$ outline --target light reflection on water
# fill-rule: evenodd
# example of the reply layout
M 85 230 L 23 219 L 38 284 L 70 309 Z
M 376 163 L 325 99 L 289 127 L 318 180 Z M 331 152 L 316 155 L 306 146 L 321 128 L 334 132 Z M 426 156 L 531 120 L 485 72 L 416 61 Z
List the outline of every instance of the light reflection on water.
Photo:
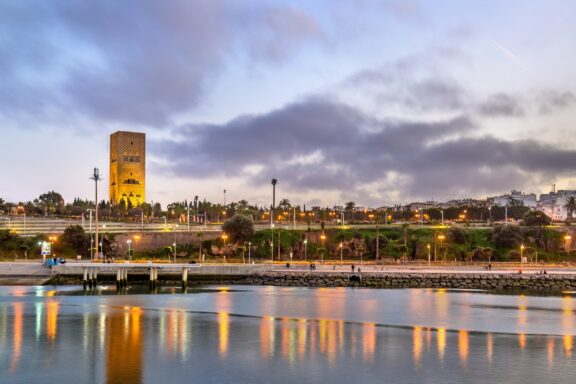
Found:
M 574 305 L 572 296 L 561 297 L 500 296 L 469 292 L 459 293 L 442 290 L 400 290 L 302 289 L 247 287 L 238 290 L 225 288 L 182 295 L 109 295 L 83 296 L 68 294 L 74 292 L 47 290 L 0 289 L 0 383 L 58 382 L 63 383 L 118 383 L 131 384 L 186 381 L 191 377 L 210 382 L 316 382 L 323 379 L 332 383 L 367 382 L 417 382 L 424 379 L 428 382 L 522 382 L 524 378 L 531 381 L 560 382 L 576 372 L 573 366 Z M 507 321 L 509 333 L 497 332 L 502 329 L 478 331 L 487 325 L 476 323 L 492 317 L 492 324 Z M 409 315 L 421 321 L 420 325 L 398 324 Z M 556 328 L 555 336 L 541 331 Z M 469 328 L 457 328 L 458 324 L 468 324 Z

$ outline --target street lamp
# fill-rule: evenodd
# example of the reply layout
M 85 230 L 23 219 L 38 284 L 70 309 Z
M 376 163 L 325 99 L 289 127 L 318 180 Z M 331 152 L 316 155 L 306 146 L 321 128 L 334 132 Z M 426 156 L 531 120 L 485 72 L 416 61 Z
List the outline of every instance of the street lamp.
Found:
M 176 242 L 173 243 L 174 251 L 174 263 L 176 263 L 176 256 L 177 250 L 177 246 Z
M 133 240 L 130 239 L 126 240 L 127 245 L 128 243 L 128 252 L 130 262 L 132 260 L 131 253 L 131 245 L 132 241 Z
M 95 184 L 95 232 L 94 241 L 98 243 L 98 222 L 99 218 L 98 209 L 99 211 L 98 204 L 98 183 L 101 179 L 99 173 L 99 169 L 94 167 L 93 174 L 90 180 L 94 180 Z
M 251 243 L 249 240 L 248 245 L 248 264 L 251 265 Z
M 223 233 L 222 236 L 221 236 L 224 243 L 224 250 L 223 255 L 225 261 L 226 242 L 226 241 L 228 237 L 229 236 L 225 233 Z
M 323 233 L 325 232 L 323 232 L 320 237 L 322 245 L 323 250 L 322 253 L 321 262 L 323 265 L 324 250 L 325 252 L 324 246 L 324 242 L 326 238 L 325 234 Z
M 568 254 L 569 250 L 568 246 L 571 239 L 572 238 L 570 234 L 569 236 L 568 234 L 564 236 L 565 244 L 565 250 Z
M 53 242 L 54 244 L 57 240 L 57 236 L 49 236 L 50 248 L 51 252 L 54 253 Z
M 431 259 L 431 247 L 430 243 L 427 244 L 428 258 L 428 264 L 430 267 Z
M 164 219 L 164 229 L 167 230 L 167 220 L 166 216 L 162 216 L 162 219 Z
M 442 235 L 438 235 L 437 237 L 440 242 L 440 249 L 444 248 L 443 247 L 443 242 L 445 238 L 445 235 L 441 234 Z
M 308 241 L 306 238 L 304 241 L 304 251 L 305 261 L 307 261 L 307 245 Z
M 340 242 L 339 247 L 340 249 L 341 263 L 340 265 L 342 266 L 343 262 L 343 244 L 344 243 Z
M 105 231 L 106 226 L 104 223 L 102 226 L 103 229 L 101 237 L 100 247 L 100 251 L 102 255 L 102 258 L 104 258 L 103 247 L 104 229 Z
M 522 243 L 520 246 L 520 262 L 522 263 L 524 259 L 523 258 L 523 252 L 525 248 L 524 244 Z

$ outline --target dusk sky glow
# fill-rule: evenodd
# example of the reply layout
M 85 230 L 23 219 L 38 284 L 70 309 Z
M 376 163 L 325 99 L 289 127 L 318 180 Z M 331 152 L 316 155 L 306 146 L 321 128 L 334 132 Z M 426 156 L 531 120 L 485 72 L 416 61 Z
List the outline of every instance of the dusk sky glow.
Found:
M 358 205 L 372 207 L 432 199 L 479 198 L 517 190 L 546 193 L 555 182 L 557 189 L 574 188 L 576 95 L 576 2 L 560 0 L 460 1 L 341 0 L 337 1 L 258 0 L 252 1 L 217 0 L 131 1 L 5 0 L 0 2 L 0 169 L 3 176 L 0 197 L 13 202 L 31 200 L 50 189 L 61 193 L 68 202 L 75 197 L 93 199 L 93 185 L 89 179 L 93 167 L 101 168 L 103 196 L 107 198 L 109 134 L 121 130 L 147 133 L 147 199 L 164 204 L 195 197 L 221 203 L 225 188 L 228 202 L 243 199 L 261 205 L 271 204 L 271 178 L 278 178 L 277 196 L 298 204 L 333 206 L 354 200 Z

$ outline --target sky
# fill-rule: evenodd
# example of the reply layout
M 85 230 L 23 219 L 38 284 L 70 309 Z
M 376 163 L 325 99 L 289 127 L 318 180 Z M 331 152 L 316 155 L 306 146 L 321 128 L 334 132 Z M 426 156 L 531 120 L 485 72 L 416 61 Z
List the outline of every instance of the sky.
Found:
M 118 130 L 147 133 L 147 200 L 164 204 L 194 198 L 218 202 L 242 200 L 268 206 L 272 197 L 271 178 L 278 178 L 277 199 L 286 198 L 296 204 L 332 206 L 354 201 L 358 206 L 377 207 L 416 201 L 487 197 L 515 190 L 546 194 L 554 183 L 557 189 L 576 188 L 573 172 L 576 164 L 576 23 L 576 2 L 569 0 L 419 0 L 248 0 L 99 0 L 1 0 L 0 11 L 0 197 L 14 202 L 31 200 L 50 189 L 61 193 L 68 202 L 76 197 L 93 199 L 92 169 L 97 166 L 102 172 L 101 194 L 107 196 L 109 135 Z

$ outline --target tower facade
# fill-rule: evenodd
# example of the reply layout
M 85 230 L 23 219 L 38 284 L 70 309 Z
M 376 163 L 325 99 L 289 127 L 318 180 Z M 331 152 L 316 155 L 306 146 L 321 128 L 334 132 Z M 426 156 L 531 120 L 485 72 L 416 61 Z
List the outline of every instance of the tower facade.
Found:
M 109 199 L 112 204 L 118 204 L 123 200 L 127 207 L 135 207 L 145 202 L 145 173 L 146 141 L 145 134 L 133 132 L 119 131 L 110 136 L 110 172 Z

